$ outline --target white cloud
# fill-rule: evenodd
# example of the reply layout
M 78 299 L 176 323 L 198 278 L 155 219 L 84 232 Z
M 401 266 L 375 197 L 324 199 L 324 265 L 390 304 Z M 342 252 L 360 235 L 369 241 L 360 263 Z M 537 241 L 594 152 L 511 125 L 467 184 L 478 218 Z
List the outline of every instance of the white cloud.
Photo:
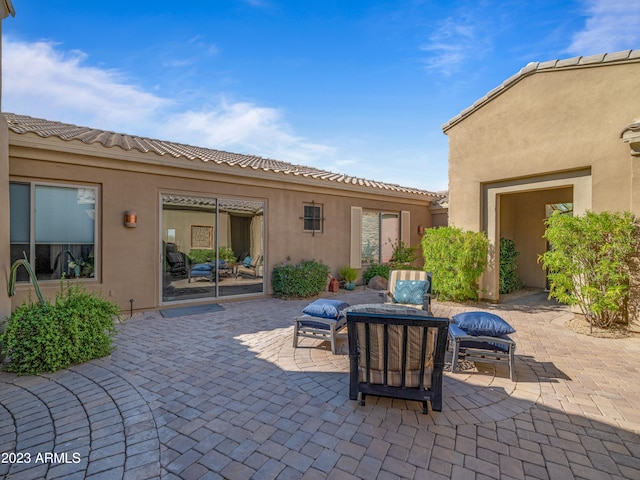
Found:
M 584 29 L 574 35 L 573 40 L 568 50 L 571 54 L 580 55 L 589 55 L 603 53 L 611 53 L 624 50 L 640 48 L 640 2 L 625 0 L 587 0 L 585 3 L 588 17 Z
M 430 35 L 427 43 L 422 45 L 420 50 L 432 53 L 426 60 L 427 68 L 448 76 L 453 73 L 468 60 L 481 55 L 482 51 L 486 50 L 489 37 L 485 35 L 479 35 L 477 31 L 477 18 L 475 22 L 470 15 L 461 15 L 454 17 L 450 17 L 439 23 L 435 29 Z
M 284 120 L 281 111 L 273 108 L 261 107 L 245 102 L 230 102 L 222 97 L 216 106 L 198 111 L 192 110 L 174 115 L 163 127 L 165 137 L 174 136 L 180 132 L 181 141 L 198 145 L 242 153 L 265 156 L 295 163 L 317 164 L 323 155 L 331 155 L 335 150 L 325 145 L 312 143 L 292 133 L 290 126 Z
M 381 151 L 367 148 L 367 143 L 349 134 L 328 143 L 314 142 L 296 133 L 287 121 L 283 110 L 235 100 L 222 94 L 207 97 L 191 95 L 168 98 L 153 93 L 129 81 L 120 71 L 103 69 L 88 65 L 89 59 L 86 54 L 77 51 L 65 52 L 56 44 L 49 42 L 28 43 L 3 38 L 3 111 L 72 123 L 79 125 L 241 153 L 261 156 L 365 178 L 428 189 L 439 188 L 446 178 L 439 180 L 431 174 L 422 176 L 416 173 L 416 165 L 421 165 L 423 161 L 405 163 L 397 160 L 392 166 Z M 418 158 L 418 152 L 394 152 L 393 157 Z
M 55 120 L 72 121 L 100 128 L 116 129 L 122 127 L 133 126 L 131 115 L 132 110 L 143 120 L 151 118 L 154 112 L 171 104 L 170 100 L 160 98 L 133 85 L 127 84 L 121 74 L 113 70 L 106 70 L 84 65 L 87 56 L 80 51 L 62 52 L 56 49 L 56 45 L 50 42 L 27 43 L 14 41 L 4 38 L 3 43 L 3 110 L 23 114 L 46 117 Z
M 197 110 L 173 98 L 163 98 L 129 82 L 120 72 L 87 65 L 87 55 L 79 51 L 65 52 L 52 42 L 20 42 L 4 37 L 3 42 L 3 111 L 72 123 L 90 127 L 164 139 L 206 147 L 271 157 L 281 160 L 312 165 L 320 163 L 324 156 L 335 154 L 335 148 L 311 142 L 295 134 L 278 109 L 260 106 L 245 102 L 233 102 L 220 95 L 211 107 Z M 200 97 L 199 104 L 205 103 Z

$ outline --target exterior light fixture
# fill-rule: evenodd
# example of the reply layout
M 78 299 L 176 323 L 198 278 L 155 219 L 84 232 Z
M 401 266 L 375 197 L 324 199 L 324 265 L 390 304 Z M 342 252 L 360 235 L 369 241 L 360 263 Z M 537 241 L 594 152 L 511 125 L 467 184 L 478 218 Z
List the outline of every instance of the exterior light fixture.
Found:
M 132 211 L 125 211 L 124 214 L 124 225 L 129 228 L 135 228 L 137 225 L 137 215 L 136 211 L 130 210 Z
M 419 225 L 418 224 L 417 231 L 418 229 L 418 234 L 422 236 L 424 234 L 424 230 L 425 230 L 423 226 Z

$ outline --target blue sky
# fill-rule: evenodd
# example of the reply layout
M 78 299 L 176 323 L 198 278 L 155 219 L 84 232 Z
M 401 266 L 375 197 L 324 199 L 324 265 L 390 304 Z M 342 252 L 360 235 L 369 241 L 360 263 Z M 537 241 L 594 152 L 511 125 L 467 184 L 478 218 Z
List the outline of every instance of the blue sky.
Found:
M 381 181 L 437 191 L 447 189 L 448 144 L 440 126 L 531 62 L 640 48 L 640 1 L 618 0 L 533 1 L 519 0 L 450 1 L 300 0 L 119 1 L 101 2 L 82 0 L 36 1 L 12 0 L 17 14 L 3 21 L 3 110 L 91 127 L 272 158 Z

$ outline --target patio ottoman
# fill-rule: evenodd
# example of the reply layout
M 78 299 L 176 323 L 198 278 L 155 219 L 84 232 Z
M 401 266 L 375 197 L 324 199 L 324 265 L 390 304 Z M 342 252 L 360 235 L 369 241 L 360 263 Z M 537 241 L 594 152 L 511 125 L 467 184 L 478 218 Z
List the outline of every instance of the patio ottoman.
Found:
M 342 312 L 350 304 L 338 300 L 324 299 L 319 299 L 306 306 L 303 310 L 303 314 L 294 319 L 293 347 L 297 348 L 300 337 L 304 337 L 330 341 L 332 354 L 336 354 L 336 336 L 337 332 L 346 326 L 346 315 Z
M 507 335 L 516 331 L 505 321 L 496 315 L 485 312 L 466 312 L 454 316 L 448 330 L 449 341 L 449 348 L 452 352 L 452 373 L 456 371 L 458 360 L 462 359 L 484 363 L 501 364 L 508 363 L 511 382 L 515 380 L 515 355 L 516 343 Z

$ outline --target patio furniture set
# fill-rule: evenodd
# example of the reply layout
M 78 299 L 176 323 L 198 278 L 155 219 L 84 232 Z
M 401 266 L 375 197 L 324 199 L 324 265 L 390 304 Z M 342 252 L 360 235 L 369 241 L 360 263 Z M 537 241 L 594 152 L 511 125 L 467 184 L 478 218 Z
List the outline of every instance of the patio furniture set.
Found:
M 342 328 L 347 328 L 350 363 L 350 378 L 349 397 L 364 406 L 366 395 L 373 395 L 421 401 L 423 414 L 428 412 L 428 402 L 434 411 L 442 411 L 442 384 L 446 351 L 451 352 L 451 371 L 455 373 L 460 359 L 477 362 L 509 364 L 510 380 L 515 381 L 515 342 L 507 336 L 515 331 L 503 318 L 487 312 L 467 312 L 456 315 L 451 319 L 433 316 L 431 309 L 431 273 L 418 271 L 391 271 L 389 277 L 389 291 L 382 294 L 385 303 L 352 306 L 339 300 L 320 299 L 308 304 L 294 321 L 293 346 L 297 348 L 301 337 L 330 341 L 332 354 L 336 354 L 336 335 Z
M 193 265 L 188 271 L 188 284 L 193 280 L 204 278 L 210 282 L 214 282 L 216 278 L 216 271 L 219 279 L 231 277 L 237 278 L 241 275 L 248 275 L 257 278 L 261 275 L 262 255 L 259 255 L 254 259 L 247 255 L 241 263 L 230 263 L 224 260 L 218 260 L 217 263 L 212 261 Z

